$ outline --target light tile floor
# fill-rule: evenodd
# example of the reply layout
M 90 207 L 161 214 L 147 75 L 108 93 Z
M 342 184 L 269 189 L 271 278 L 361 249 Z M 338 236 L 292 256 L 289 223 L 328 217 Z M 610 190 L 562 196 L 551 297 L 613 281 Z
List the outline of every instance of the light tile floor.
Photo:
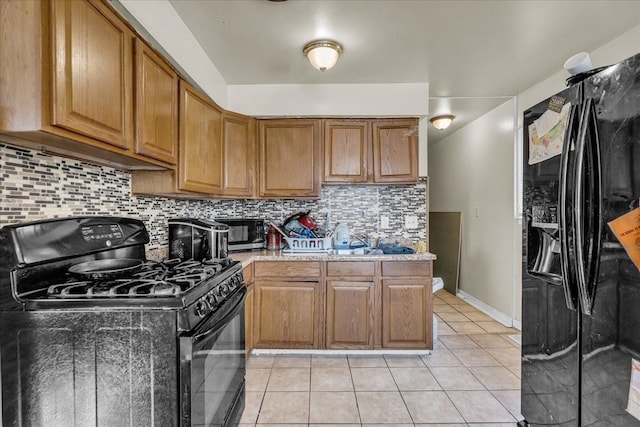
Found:
M 247 400 L 240 426 L 284 426 L 288 427 L 307 426 L 321 427 L 326 426 L 447 426 L 451 427 L 464 426 L 515 426 L 519 418 L 520 396 L 520 345 L 508 335 L 520 335 L 518 330 L 507 328 L 455 296 L 442 290 L 434 295 L 434 311 L 438 318 L 438 337 L 431 355 L 417 356 L 345 356 L 305 355 L 251 356 L 247 363 Z

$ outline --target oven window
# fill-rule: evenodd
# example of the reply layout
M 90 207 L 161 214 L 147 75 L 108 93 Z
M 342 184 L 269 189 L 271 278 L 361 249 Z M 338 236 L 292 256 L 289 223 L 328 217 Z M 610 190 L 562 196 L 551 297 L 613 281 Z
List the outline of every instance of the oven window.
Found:
M 205 339 L 193 345 L 191 379 L 191 426 L 226 426 L 225 421 L 231 412 L 238 393 L 242 390 L 245 373 L 244 302 L 242 302 L 242 309 L 238 310 L 219 332 L 212 334 Z

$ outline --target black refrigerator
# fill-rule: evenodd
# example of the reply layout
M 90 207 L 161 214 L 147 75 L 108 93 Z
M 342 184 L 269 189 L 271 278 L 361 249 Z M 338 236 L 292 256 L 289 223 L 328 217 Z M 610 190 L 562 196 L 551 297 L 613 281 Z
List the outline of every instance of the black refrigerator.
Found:
M 524 112 L 523 131 L 523 203 L 524 207 L 523 236 L 521 411 L 524 418 L 519 425 L 570 426 L 640 426 L 640 182 L 640 54 L 619 63 L 568 79 L 568 88 Z

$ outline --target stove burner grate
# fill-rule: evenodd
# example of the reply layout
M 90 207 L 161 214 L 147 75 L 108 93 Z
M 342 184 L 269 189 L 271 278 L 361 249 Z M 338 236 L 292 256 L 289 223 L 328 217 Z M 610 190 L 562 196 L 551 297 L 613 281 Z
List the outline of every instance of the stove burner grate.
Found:
M 96 281 L 71 279 L 64 283 L 49 286 L 47 290 L 47 296 L 51 298 L 104 298 L 127 297 L 158 297 L 177 296 L 183 293 L 215 275 L 224 268 L 229 265 L 231 261 L 226 260 L 211 260 L 202 262 L 194 261 L 167 260 L 162 262 L 156 262 L 148 261 L 144 263 L 140 270 L 129 277 L 110 280 Z

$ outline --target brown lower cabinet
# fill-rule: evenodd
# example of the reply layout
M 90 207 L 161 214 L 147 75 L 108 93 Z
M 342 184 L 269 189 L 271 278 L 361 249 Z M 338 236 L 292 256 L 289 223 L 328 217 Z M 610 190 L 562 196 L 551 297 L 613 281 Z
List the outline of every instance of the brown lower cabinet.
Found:
M 424 279 L 405 278 L 405 279 L 382 280 L 382 347 L 387 348 L 425 348 L 425 344 L 432 343 L 432 319 L 431 312 L 428 308 L 428 295 L 432 293 L 432 286 L 426 287 Z
M 339 261 L 319 262 L 297 261 L 254 261 L 255 288 L 253 300 L 253 348 L 312 349 L 372 349 L 379 348 L 402 349 L 433 349 L 432 325 L 433 307 L 431 261 Z
M 324 290 L 321 284 L 321 263 L 288 261 L 276 262 L 258 262 L 254 263 L 255 290 L 254 299 L 254 323 L 253 342 L 254 348 L 276 348 L 315 349 L 322 348 L 322 319 L 324 319 Z
M 253 348 L 253 307 L 254 293 L 253 270 L 253 263 L 243 268 L 243 276 L 244 282 L 247 288 L 247 293 L 245 303 L 245 349 L 246 355 L 248 358 Z
M 375 325 L 374 294 L 375 285 L 373 281 L 357 281 L 331 280 L 327 282 L 326 337 L 326 348 L 333 349 L 374 349 L 374 329 Z

